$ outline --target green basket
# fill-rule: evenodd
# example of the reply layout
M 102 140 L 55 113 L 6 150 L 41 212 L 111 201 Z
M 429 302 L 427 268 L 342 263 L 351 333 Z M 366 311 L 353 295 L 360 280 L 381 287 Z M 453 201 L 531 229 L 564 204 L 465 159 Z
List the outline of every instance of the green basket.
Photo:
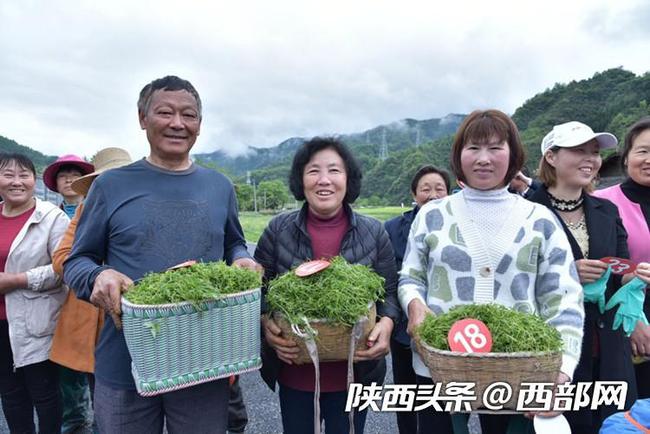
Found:
M 128 349 L 132 359 L 132 372 L 138 393 L 143 396 L 151 396 L 258 369 L 262 364 L 260 354 L 260 325 L 261 291 L 257 288 L 198 304 L 198 309 L 189 302 L 159 305 L 136 305 L 122 298 L 122 315 L 123 329 Z

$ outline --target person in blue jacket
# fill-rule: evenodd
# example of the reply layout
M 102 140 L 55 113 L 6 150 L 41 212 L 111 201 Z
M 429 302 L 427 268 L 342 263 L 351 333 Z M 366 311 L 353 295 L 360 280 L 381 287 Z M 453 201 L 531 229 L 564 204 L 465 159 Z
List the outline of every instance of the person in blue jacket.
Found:
M 426 165 L 420 168 L 413 177 L 410 188 L 415 205 L 413 209 L 385 222 L 385 228 L 389 235 L 394 251 L 398 271 L 401 269 L 411 223 L 422 205 L 433 199 L 439 199 L 448 195 L 450 187 L 450 178 L 447 172 L 430 165 Z M 394 384 L 416 384 L 416 379 L 412 364 L 411 340 L 406 331 L 408 321 L 405 315 L 401 315 L 400 320 L 396 325 L 391 338 L 391 349 Z M 417 421 L 415 412 L 397 412 L 397 421 L 400 434 L 415 433 Z
M 629 411 L 616 413 L 607 418 L 603 423 L 599 434 L 646 434 L 650 433 L 650 399 L 643 399 L 636 402 Z

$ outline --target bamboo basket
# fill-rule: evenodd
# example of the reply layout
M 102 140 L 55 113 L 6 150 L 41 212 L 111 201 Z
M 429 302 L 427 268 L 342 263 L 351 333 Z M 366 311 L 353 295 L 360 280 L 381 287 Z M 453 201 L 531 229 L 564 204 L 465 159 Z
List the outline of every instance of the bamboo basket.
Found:
M 158 305 L 136 305 L 122 298 L 122 315 L 123 329 L 128 349 L 132 359 L 132 373 L 138 393 L 143 396 L 153 396 L 261 368 L 259 319 L 261 300 L 261 289 L 257 288 L 201 303 L 198 308 L 188 302 Z
M 348 359 L 352 327 L 340 325 L 332 325 L 326 320 L 321 319 L 310 321 L 310 325 L 317 333 L 315 340 L 318 350 L 318 357 L 320 362 L 337 361 L 344 361 Z M 301 364 L 312 363 L 309 353 L 305 344 L 304 340 L 293 332 L 291 325 L 282 314 L 278 312 L 274 312 L 272 316 L 282 331 L 283 335 L 297 343 L 300 349 L 297 359 L 294 359 L 294 363 Z M 367 338 L 370 332 L 374 328 L 376 321 L 376 308 L 374 303 L 371 303 L 362 335 L 356 345 L 356 349 L 366 349 Z
M 561 365 L 561 352 L 536 352 L 496 353 L 462 353 L 436 349 L 423 342 L 419 338 L 414 340 L 418 352 L 429 369 L 433 383 L 466 382 L 475 383 L 474 392 L 477 400 L 471 403 L 472 411 L 487 410 L 483 404 L 483 394 L 489 385 L 496 382 L 507 382 L 513 391 L 510 399 L 503 407 L 503 412 L 510 413 L 516 412 L 518 394 L 522 383 L 538 382 L 543 383 L 555 383 L 559 374 Z

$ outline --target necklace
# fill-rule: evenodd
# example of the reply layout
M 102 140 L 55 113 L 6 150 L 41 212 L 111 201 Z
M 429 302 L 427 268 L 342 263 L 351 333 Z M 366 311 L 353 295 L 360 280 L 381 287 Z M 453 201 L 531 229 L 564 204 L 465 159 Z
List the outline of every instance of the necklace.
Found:
M 582 206 L 584 199 L 584 195 L 581 195 L 578 199 L 572 200 L 566 200 L 558 198 L 554 196 L 549 192 L 547 192 L 549 197 L 552 208 L 553 208 L 559 211 L 567 212 L 571 212 L 576 210 Z
M 586 228 L 585 218 L 583 214 L 580 218 L 575 221 L 572 221 L 567 218 L 562 218 L 564 222 L 569 229 L 577 230 L 578 229 Z

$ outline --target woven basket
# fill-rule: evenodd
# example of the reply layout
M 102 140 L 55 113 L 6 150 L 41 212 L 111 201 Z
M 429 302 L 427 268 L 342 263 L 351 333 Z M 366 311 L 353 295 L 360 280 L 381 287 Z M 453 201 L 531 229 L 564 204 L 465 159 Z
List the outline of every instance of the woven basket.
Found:
M 429 369 L 433 381 L 445 384 L 449 382 L 468 382 L 475 383 L 474 392 L 477 400 L 471 403 L 472 411 L 485 409 L 483 402 L 483 393 L 490 384 L 497 382 L 507 382 L 512 389 L 512 398 L 502 407 L 505 412 L 515 412 L 521 383 L 536 382 L 555 383 L 560 370 L 561 362 L 561 352 L 548 352 L 484 353 L 462 353 L 436 349 L 426 344 L 419 339 L 415 339 L 416 347 L 425 364 Z
M 340 325 L 335 325 L 329 324 L 327 320 L 314 320 L 310 322 L 310 326 L 317 331 L 316 343 L 318 350 L 318 358 L 320 362 L 335 361 L 343 361 L 348 359 L 352 327 Z M 299 345 L 300 351 L 297 358 L 292 361 L 297 364 L 301 364 L 312 363 L 310 356 L 303 339 L 294 333 L 289 323 L 281 313 L 274 312 L 273 317 L 276 322 L 282 331 L 283 336 L 291 339 Z M 369 309 L 368 318 L 364 326 L 362 336 L 358 341 L 356 347 L 358 349 L 367 349 L 366 342 L 369 334 L 376 322 L 376 308 L 373 302 Z
M 143 396 L 151 396 L 258 369 L 261 365 L 260 348 L 260 288 L 201 303 L 198 310 L 189 302 L 159 305 L 135 305 L 122 298 L 122 316 L 123 328 L 129 352 L 132 358 L 132 372 L 138 393 Z

